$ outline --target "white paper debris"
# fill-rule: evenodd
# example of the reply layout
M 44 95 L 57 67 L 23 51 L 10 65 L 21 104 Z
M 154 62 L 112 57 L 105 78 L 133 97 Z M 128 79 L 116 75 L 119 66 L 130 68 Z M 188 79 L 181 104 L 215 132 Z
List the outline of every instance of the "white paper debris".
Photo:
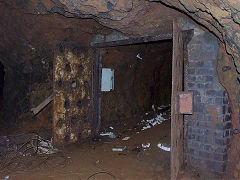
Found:
M 169 147 L 167 147 L 160 143 L 159 144 L 158 142 L 157 147 L 165 151 L 171 151 L 171 148 Z
M 150 147 L 150 143 L 146 143 L 148 144 L 142 144 L 142 147 L 145 148 L 149 148 Z
M 156 106 L 152 105 L 152 110 L 155 111 L 155 107 Z
M 143 59 L 140 55 L 140 54 L 139 52 L 136 56 L 138 59 L 142 60 Z
M 130 139 L 130 137 L 124 137 L 122 140 L 126 141 Z
M 100 133 L 100 136 L 108 136 L 108 137 L 113 139 L 117 137 L 116 136 L 114 133 L 110 132 L 105 132 L 107 133 Z
M 114 129 L 111 125 L 109 128 L 113 130 Z
M 163 119 L 162 114 L 158 114 L 160 115 L 156 115 L 158 116 L 154 118 L 149 120 L 143 120 L 140 122 L 145 123 L 146 123 L 146 127 L 145 125 L 142 129 L 142 131 L 150 128 L 162 123 L 162 122 L 168 120 L 164 118 Z
M 141 129 L 144 130 L 151 128 L 151 126 L 149 125 L 146 126 Z
M 117 146 L 113 148 L 112 147 L 112 151 L 116 151 L 121 152 L 125 150 L 126 148 L 126 146 Z

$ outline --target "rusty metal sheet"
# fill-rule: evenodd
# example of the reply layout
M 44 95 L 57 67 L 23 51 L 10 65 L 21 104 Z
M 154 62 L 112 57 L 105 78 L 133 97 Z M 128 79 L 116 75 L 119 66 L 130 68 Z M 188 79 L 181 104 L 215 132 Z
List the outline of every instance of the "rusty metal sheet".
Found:
M 179 113 L 182 114 L 193 114 L 193 93 L 191 92 L 180 92 L 179 95 L 179 104 L 178 102 L 179 108 Z
M 55 47 L 54 70 L 53 74 L 54 78 L 53 83 L 53 129 L 54 141 L 55 145 L 59 145 L 76 142 L 83 138 L 89 137 L 92 135 L 93 119 L 93 95 L 94 97 L 93 88 L 93 77 L 94 63 L 96 62 L 97 56 L 96 49 L 86 47 L 79 45 L 61 42 L 58 42 Z

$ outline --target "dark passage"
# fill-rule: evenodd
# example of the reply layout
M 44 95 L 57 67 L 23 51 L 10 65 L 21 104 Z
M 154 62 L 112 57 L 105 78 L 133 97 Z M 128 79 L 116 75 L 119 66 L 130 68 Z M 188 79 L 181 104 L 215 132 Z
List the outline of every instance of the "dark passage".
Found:
M 3 100 L 4 100 L 3 94 L 4 84 L 4 74 L 5 74 L 4 70 L 4 66 L 1 62 L 0 65 L 0 112 L 2 110 L 4 102 Z
M 141 116 L 145 113 L 163 105 L 169 105 L 171 98 L 171 79 L 172 73 L 171 69 L 172 63 L 172 41 L 162 41 L 164 42 L 147 43 L 143 44 L 123 46 L 107 48 L 103 49 L 103 61 L 102 59 L 103 68 L 110 68 L 114 70 L 114 90 L 107 92 L 102 92 L 102 122 L 104 123 L 118 121 L 122 119 L 127 119 Z
M 4 71 L 4 67 L 2 63 L 0 63 L 0 109 L 1 111 L 4 103 L 3 102 L 3 95 L 4 81 L 4 76 L 5 72 Z

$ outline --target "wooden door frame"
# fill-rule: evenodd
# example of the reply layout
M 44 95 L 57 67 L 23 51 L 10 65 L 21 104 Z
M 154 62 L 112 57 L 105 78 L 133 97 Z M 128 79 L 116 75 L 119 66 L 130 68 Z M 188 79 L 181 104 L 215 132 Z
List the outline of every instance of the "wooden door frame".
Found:
M 173 21 L 173 46 L 172 67 L 172 86 L 171 107 L 171 161 L 171 179 L 173 180 L 177 179 L 178 174 L 182 167 L 183 167 L 184 157 L 184 140 L 183 119 L 183 115 L 178 113 L 179 107 L 178 100 L 178 92 L 184 91 L 183 90 L 183 64 L 184 58 L 183 51 L 184 53 L 183 44 L 183 34 L 179 27 L 177 21 Z
M 186 79 L 184 71 L 184 63 L 187 59 L 187 45 L 193 36 L 195 30 L 191 29 L 187 30 L 183 30 L 182 25 L 178 19 L 173 20 L 173 40 L 172 73 L 172 82 L 171 117 L 171 180 L 175 180 L 178 179 L 178 175 L 180 171 L 184 168 L 184 163 L 185 159 L 184 155 L 185 151 L 184 148 L 186 144 L 186 140 L 184 137 L 184 115 L 179 113 L 179 95 L 182 91 L 186 91 L 184 84 L 185 84 L 184 79 Z
M 183 31 L 176 18 L 173 22 L 173 32 L 169 33 L 161 34 L 157 36 L 147 36 L 136 38 L 132 38 L 121 40 L 112 41 L 106 42 L 94 43 L 91 45 L 92 47 L 101 48 L 113 47 L 126 45 L 141 44 L 139 43 L 153 42 L 165 40 L 173 40 L 173 57 L 172 55 L 173 63 L 177 58 L 181 58 L 180 65 L 182 69 L 177 68 L 177 66 L 172 65 L 172 89 L 174 89 L 175 84 L 174 77 L 179 78 L 179 73 L 176 77 L 176 71 L 181 74 L 181 85 L 179 86 L 177 91 L 175 90 L 172 91 L 172 98 L 171 103 L 172 101 L 171 112 L 171 160 L 170 158 L 171 164 L 171 179 L 173 180 L 177 179 L 178 174 L 183 167 L 184 161 L 184 140 L 183 133 L 184 135 L 183 119 L 183 115 L 178 115 L 178 108 L 177 99 L 177 95 L 180 90 L 183 91 L 183 83 L 184 75 L 183 71 L 184 55 L 184 46 L 186 46 L 188 40 L 186 34 L 192 34 L 194 30 L 189 30 Z M 176 52 L 174 49 L 177 49 L 180 43 L 182 47 L 181 51 Z M 180 121 L 174 118 L 174 114 L 180 117 Z

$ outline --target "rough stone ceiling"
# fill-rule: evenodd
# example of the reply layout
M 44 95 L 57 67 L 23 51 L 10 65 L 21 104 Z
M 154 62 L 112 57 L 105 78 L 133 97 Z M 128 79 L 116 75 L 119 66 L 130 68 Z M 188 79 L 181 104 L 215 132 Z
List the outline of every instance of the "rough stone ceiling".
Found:
M 202 24 L 214 33 L 221 40 L 225 42 L 227 52 L 233 56 L 238 72 L 240 72 L 240 63 L 239 59 L 240 49 L 240 4 L 239 0 L 155 0 L 165 4 L 169 6 L 174 7 L 186 13 L 190 16 L 197 21 Z
M 171 31 L 171 20 L 175 17 L 184 16 L 183 14 L 162 5 L 161 3 L 175 8 L 185 13 L 206 27 L 216 35 L 221 40 L 225 42 L 227 52 L 233 56 L 238 71 L 240 72 L 240 63 L 239 59 L 240 49 L 240 4 L 238 0 L 149 0 L 152 1 L 160 1 L 158 2 L 150 2 L 143 0 L 20 0 L 18 1 L 8 1 L 8 3 L 19 8 L 24 9 L 26 13 L 45 14 L 55 12 L 70 17 L 94 18 L 100 23 L 104 25 L 130 35 L 152 35 L 168 31 Z

